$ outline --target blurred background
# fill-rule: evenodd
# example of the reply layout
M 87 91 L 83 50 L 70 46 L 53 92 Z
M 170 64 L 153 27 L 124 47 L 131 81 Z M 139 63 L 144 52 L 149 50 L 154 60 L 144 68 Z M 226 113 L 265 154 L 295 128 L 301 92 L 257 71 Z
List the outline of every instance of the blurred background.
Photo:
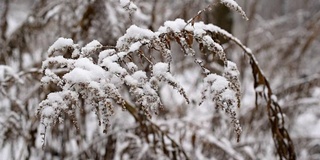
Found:
M 77 133 L 71 119 L 66 116 L 64 122 L 53 127 L 48 135 L 46 148 L 42 149 L 40 143 L 39 118 L 35 115 L 39 104 L 54 88 L 41 86 L 41 66 L 47 55 L 48 48 L 60 37 L 70 38 L 82 46 L 96 39 L 104 46 L 113 46 L 132 24 L 155 31 L 166 21 L 181 18 L 187 21 L 210 4 L 215 3 L 215 0 L 137 0 L 131 1 L 139 7 L 137 11 L 130 13 L 120 6 L 118 0 L 1 0 L 0 5 L 0 142 L 0 159 L 168 159 L 164 154 L 151 152 L 148 148 L 149 143 L 144 140 L 132 116 L 120 109 L 111 119 L 111 131 L 106 134 L 102 133 L 94 113 L 84 106 L 84 112 L 79 113 L 78 120 L 81 127 L 80 134 Z M 247 22 L 239 14 L 219 4 L 201 14 L 198 20 L 217 25 L 231 33 L 251 49 L 269 81 L 285 116 L 285 124 L 294 144 L 297 159 L 320 160 L 320 0 L 236 0 L 249 17 Z M 181 53 L 180 49 L 174 49 L 172 69 L 175 76 L 189 94 L 194 96 L 191 104 L 186 105 L 181 96 L 167 86 L 161 87 L 161 95 L 165 108 L 158 116 L 153 116 L 152 121 L 160 126 L 182 146 L 191 159 L 278 159 L 272 138 L 268 115 L 264 102 L 256 106 L 252 72 L 248 59 L 238 46 L 221 38 L 228 59 L 236 63 L 241 74 L 242 104 L 237 111 L 243 131 L 240 142 L 236 142 L 236 138 L 227 115 L 221 114 L 209 103 L 198 106 L 201 84 L 201 70 Z M 211 55 L 201 55 L 205 66 L 216 73 L 222 68 Z

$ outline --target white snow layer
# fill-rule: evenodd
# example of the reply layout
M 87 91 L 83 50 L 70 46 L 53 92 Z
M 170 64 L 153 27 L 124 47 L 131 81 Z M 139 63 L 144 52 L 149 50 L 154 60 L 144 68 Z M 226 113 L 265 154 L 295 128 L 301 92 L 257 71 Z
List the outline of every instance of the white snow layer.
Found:
M 66 47 L 71 46 L 74 44 L 72 39 L 66 38 L 62 38 L 61 36 L 58 40 L 53 43 L 54 44 L 50 46 L 48 50 L 48 53 L 51 54 L 56 50 L 58 50 Z
M 167 72 L 168 72 L 168 65 L 169 64 L 160 62 L 156 64 L 153 66 L 153 73 L 155 76 L 159 76 Z

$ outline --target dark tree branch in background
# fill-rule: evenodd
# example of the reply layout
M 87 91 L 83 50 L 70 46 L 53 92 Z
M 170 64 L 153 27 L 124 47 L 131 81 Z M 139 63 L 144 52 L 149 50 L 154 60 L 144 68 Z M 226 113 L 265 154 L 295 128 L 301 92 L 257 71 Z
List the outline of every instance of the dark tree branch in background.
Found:
M 1 42 L 6 40 L 6 38 L 5 34 L 7 30 L 7 17 L 9 6 L 9 0 L 5 0 L 1 2 L 0 1 L 1 7 L 0 9 L 2 10 L 0 13 L 1 13 L 0 18 L 0 31 L 1 29 L 0 36 L 1 40 L 0 41 Z

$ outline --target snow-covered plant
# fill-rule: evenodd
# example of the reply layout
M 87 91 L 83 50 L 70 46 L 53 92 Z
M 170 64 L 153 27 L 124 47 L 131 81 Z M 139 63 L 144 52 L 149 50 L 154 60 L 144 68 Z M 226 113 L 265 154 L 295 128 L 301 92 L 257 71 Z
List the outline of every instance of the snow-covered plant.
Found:
M 153 128 L 154 135 L 162 135 L 158 138 L 168 137 L 172 147 L 182 154 L 166 154 L 166 143 L 162 141 L 163 151 L 168 157 L 188 156 L 179 145 L 150 121 L 152 114 L 164 107 L 159 93 L 159 89 L 163 83 L 168 84 L 184 98 L 186 103 L 190 103 L 190 97 L 171 72 L 171 64 L 175 63 L 172 58 L 172 54 L 177 54 L 170 48 L 173 42 L 177 43 L 187 58 L 192 59 L 203 71 L 203 85 L 201 104 L 205 99 L 214 102 L 215 108 L 224 111 L 230 118 L 238 140 L 242 131 L 235 109 L 240 106 L 240 87 L 239 72 L 235 63 L 228 60 L 223 47 L 215 37 L 221 36 L 238 44 L 249 57 L 255 79 L 255 86 L 266 85 L 268 89 L 265 98 L 270 109 L 279 109 L 277 103 L 267 82 L 250 50 L 245 47 L 239 40 L 226 31 L 214 25 L 196 22 L 194 18 L 187 22 L 181 19 L 177 19 L 173 21 L 167 21 L 156 32 L 133 25 L 129 27 L 124 35 L 118 39 L 116 46 L 106 48 L 99 42 L 95 40 L 83 47 L 66 38 L 59 38 L 48 50 L 49 57 L 41 64 L 44 75 L 41 81 L 45 84 L 54 84 L 59 90 L 48 94 L 47 98 L 41 102 L 37 113 L 41 116 L 41 122 L 43 129 L 42 133 L 44 142 L 46 129 L 56 123 L 63 121 L 63 115 L 67 112 L 78 129 L 76 112 L 82 109 L 81 106 L 89 106 L 97 116 L 99 124 L 104 126 L 104 132 L 107 132 L 109 125 L 109 119 L 115 112 L 117 106 L 129 111 L 134 118 L 147 128 Z M 213 73 L 203 66 L 200 59 L 196 58 L 198 54 L 211 54 L 217 57 L 222 63 L 224 70 L 222 74 Z M 242 10 L 234 1 L 222 0 L 221 3 L 237 11 L 246 19 L 246 14 Z M 136 10 L 136 6 L 130 1 L 121 1 L 121 5 L 131 13 Z M 273 111 L 269 113 L 271 117 L 270 121 L 274 123 L 274 119 L 280 119 L 283 124 L 282 116 L 275 115 Z M 135 61 L 135 57 L 140 57 L 141 61 L 148 64 L 147 69 Z M 291 143 L 275 137 L 276 144 Z M 281 123 L 275 125 L 280 127 L 283 134 L 287 135 Z M 153 58 L 160 55 L 163 61 Z M 143 118 L 139 111 L 142 111 L 147 119 Z M 285 156 L 289 153 L 279 153 Z
M 42 67 L 44 75 L 41 81 L 47 84 L 54 84 L 60 88 L 60 91 L 50 93 L 45 100 L 40 103 L 40 107 L 37 112 L 41 117 L 41 123 L 45 128 L 58 122 L 61 118 L 62 113 L 66 113 L 74 119 L 74 123 L 77 125 L 75 114 L 76 110 L 79 109 L 81 99 L 84 99 L 84 105 L 90 106 L 97 116 L 99 120 L 99 124 L 103 123 L 106 131 L 108 126 L 108 117 L 112 115 L 116 106 L 121 106 L 126 110 L 128 104 L 133 105 L 142 110 L 147 117 L 151 118 L 151 111 L 157 112 L 158 109 L 163 107 L 158 91 L 161 83 L 166 83 L 179 92 L 184 98 L 187 104 L 191 101 L 185 91 L 171 73 L 169 64 L 173 63 L 172 56 L 171 43 L 175 42 L 179 44 L 183 52 L 187 58 L 193 58 L 197 64 L 200 61 L 195 58 L 199 51 L 195 51 L 194 46 L 196 43 L 201 51 L 206 47 L 208 54 L 212 54 L 216 56 L 223 62 L 225 70 L 222 75 L 211 73 L 201 65 L 200 66 L 204 71 L 204 88 L 202 100 L 209 99 L 216 103 L 216 108 L 224 110 L 229 115 L 234 126 L 234 129 L 239 138 L 241 133 L 241 129 L 239 121 L 236 117 L 235 108 L 240 106 L 240 92 L 239 73 L 236 66 L 233 62 L 227 60 L 226 55 L 220 43 L 214 37 L 220 35 L 230 39 L 236 39 L 231 34 L 220 28 L 211 24 L 204 24 L 203 22 L 187 23 L 181 19 L 177 19 L 174 21 L 168 21 L 156 32 L 133 25 L 127 29 L 126 34 L 119 38 L 115 47 L 110 49 L 102 50 L 103 46 L 98 41 L 94 40 L 82 48 L 75 44 L 72 39 L 60 38 L 49 48 L 48 53 L 49 57 L 43 62 Z M 140 68 L 131 59 L 135 56 L 140 56 L 150 64 L 151 73 L 148 73 Z M 153 60 L 153 55 L 145 50 L 155 50 L 163 57 L 164 61 L 160 62 Z M 229 7 L 237 9 L 244 16 L 244 12 L 234 3 L 228 3 L 228 1 L 222 1 Z M 129 87 L 129 98 L 121 94 L 125 87 Z M 129 1 L 125 6 L 131 5 Z M 69 54 L 72 58 L 67 58 Z
M 0 3 L 0 134 L 0 155 L 5 158 L 20 159 L 157 159 L 255 159 L 263 158 L 274 159 L 276 151 L 281 159 L 294 159 L 296 155 L 284 120 L 292 117 L 288 112 L 297 115 L 303 110 L 295 113 L 287 108 L 282 112 L 284 100 L 297 99 L 286 104 L 300 102 L 302 94 L 312 94 L 308 90 L 314 90 L 312 96 L 316 99 L 319 75 L 314 75 L 293 83 L 289 80 L 285 80 L 288 84 L 274 92 L 274 81 L 270 84 L 265 75 L 272 78 L 274 73 L 279 73 L 288 63 L 297 58 L 296 54 L 291 54 L 290 46 L 301 47 L 301 51 L 310 54 L 307 49 L 312 42 L 316 42 L 317 28 L 319 14 L 315 14 L 312 22 L 304 27 L 297 25 L 301 33 L 308 33 L 307 28 L 313 30 L 307 36 L 291 38 L 297 32 L 289 30 L 288 34 L 273 34 L 293 42 L 288 46 L 284 40 L 275 41 L 259 29 L 251 33 L 252 21 L 263 21 L 258 17 L 254 17 L 255 9 L 248 10 L 250 20 L 246 31 L 239 36 L 246 34 L 243 43 L 225 30 L 218 27 L 218 19 L 228 22 L 226 17 L 217 16 L 215 7 L 222 7 L 236 11 L 241 15 L 233 17 L 228 10 L 227 17 L 248 19 L 241 7 L 233 0 L 200 1 L 186 0 L 181 1 L 137 0 L 78 0 L 52 1 L 44 0 L 35 2 L 29 13 L 23 16 L 16 12 L 15 6 L 26 7 L 25 4 L 17 5 L 20 0 L 11 2 L 7 0 Z M 266 60 L 260 58 L 271 54 L 256 54 L 265 51 L 265 41 L 272 46 L 270 50 L 277 48 L 275 55 L 281 54 L 283 48 L 289 48 L 286 63 L 279 63 L 284 59 L 276 57 Z M 305 114 L 293 121 L 303 124 L 306 116 L 309 122 L 316 122 L 315 113 Z M 274 23 L 267 23 L 257 27 L 264 30 L 272 29 Z M 312 138 L 302 148 L 310 148 L 318 142 Z M 307 153 L 316 155 L 317 149 L 307 152 L 301 151 L 301 157 Z M 20 25 L 14 24 L 16 16 L 24 20 Z M 279 64 L 284 67 L 270 74 L 270 68 L 278 68 Z M 256 42 L 250 47 L 252 35 L 261 35 L 253 38 Z M 277 74 L 276 78 L 293 74 L 289 72 L 281 75 Z M 260 2 L 256 1 L 245 7 L 247 9 Z M 253 81 L 255 90 L 248 86 Z M 292 127 L 293 122 L 289 121 L 289 132 Z M 243 25 L 236 23 L 235 30 Z M 272 137 L 277 147 L 272 147 Z M 299 143 L 296 139 L 302 137 L 293 137 L 294 142 Z M 315 109 L 318 101 L 313 100 Z M 256 103 L 254 103 L 254 91 L 256 95 Z M 293 62 L 290 68 L 297 66 Z M 258 57 L 259 64 L 253 54 Z M 253 48 L 252 52 L 246 46 Z M 301 40 L 306 42 L 299 45 Z
M 41 81 L 45 84 L 53 84 L 59 87 L 58 91 L 48 94 L 47 98 L 41 102 L 37 113 L 41 118 L 43 141 L 47 127 L 63 120 L 62 115 L 66 112 L 72 119 L 78 129 L 76 114 L 77 110 L 82 110 L 81 106 L 89 106 L 96 115 L 100 125 L 104 125 L 104 132 L 107 132 L 109 125 L 109 119 L 114 113 L 118 106 L 129 111 L 136 120 L 142 122 L 144 116 L 139 114 L 139 110 L 143 112 L 147 119 L 147 128 L 153 128 L 154 135 L 162 135 L 158 138 L 168 137 L 174 149 L 183 154 L 167 154 L 166 150 L 162 150 L 168 157 L 187 156 L 177 144 L 166 135 L 162 134 L 161 129 L 154 126 L 150 120 L 153 113 L 157 113 L 164 106 L 158 91 L 163 83 L 168 84 L 184 98 L 186 103 L 190 103 L 190 97 L 171 72 L 171 64 L 175 63 L 172 58 L 173 54 L 177 54 L 171 48 L 172 43 L 176 42 L 180 47 L 186 58 L 192 59 L 203 71 L 203 87 L 201 103 L 205 100 L 214 101 L 215 108 L 224 111 L 229 116 L 238 140 L 242 131 L 235 109 L 240 106 L 240 89 L 239 72 L 235 63 L 228 60 L 223 47 L 215 37 L 220 36 L 233 41 L 242 48 L 251 59 L 252 65 L 257 65 L 251 51 L 242 45 L 239 40 L 226 31 L 212 24 L 206 24 L 202 22 L 196 22 L 194 18 L 187 22 L 181 19 L 177 19 L 173 21 L 167 21 L 156 32 L 133 25 L 129 27 L 124 35 L 119 38 L 115 47 L 105 48 L 101 43 L 95 40 L 82 47 L 67 38 L 59 38 L 48 50 L 49 57 L 41 64 L 44 75 Z M 197 58 L 199 54 L 211 54 L 218 58 L 222 63 L 224 70 L 222 74 L 212 73 L 202 65 L 201 60 Z M 245 14 L 239 6 L 233 1 L 222 0 L 221 3 L 237 11 L 246 18 Z M 137 7 L 130 1 L 121 1 L 121 5 L 132 13 Z M 135 61 L 135 57 L 140 57 L 141 61 L 148 64 L 147 70 Z M 160 55 L 162 61 L 153 58 Z M 162 145 L 165 149 L 166 145 L 163 141 Z

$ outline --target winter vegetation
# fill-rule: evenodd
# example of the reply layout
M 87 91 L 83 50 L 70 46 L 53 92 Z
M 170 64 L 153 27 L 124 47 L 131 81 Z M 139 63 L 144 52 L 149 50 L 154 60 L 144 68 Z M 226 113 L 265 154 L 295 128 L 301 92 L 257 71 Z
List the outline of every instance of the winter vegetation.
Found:
M 297 4 L 290 1 L 228 0 L 210 0 L 204 1 L 184 0 L 180 1 L 166 0 L 81 0 L 77 1 L 17 0 L 13 1 L 3 0 L 0 5 L 0 154 L 3 159 L 97 159 L 134 160 L 165 159 L 233 159 L 237 160 L 256 159 L 308 159 L 315 160 L 320 158 L 320 89 L 320 37 L 320 3 L 316 0 L 297 0 Z

